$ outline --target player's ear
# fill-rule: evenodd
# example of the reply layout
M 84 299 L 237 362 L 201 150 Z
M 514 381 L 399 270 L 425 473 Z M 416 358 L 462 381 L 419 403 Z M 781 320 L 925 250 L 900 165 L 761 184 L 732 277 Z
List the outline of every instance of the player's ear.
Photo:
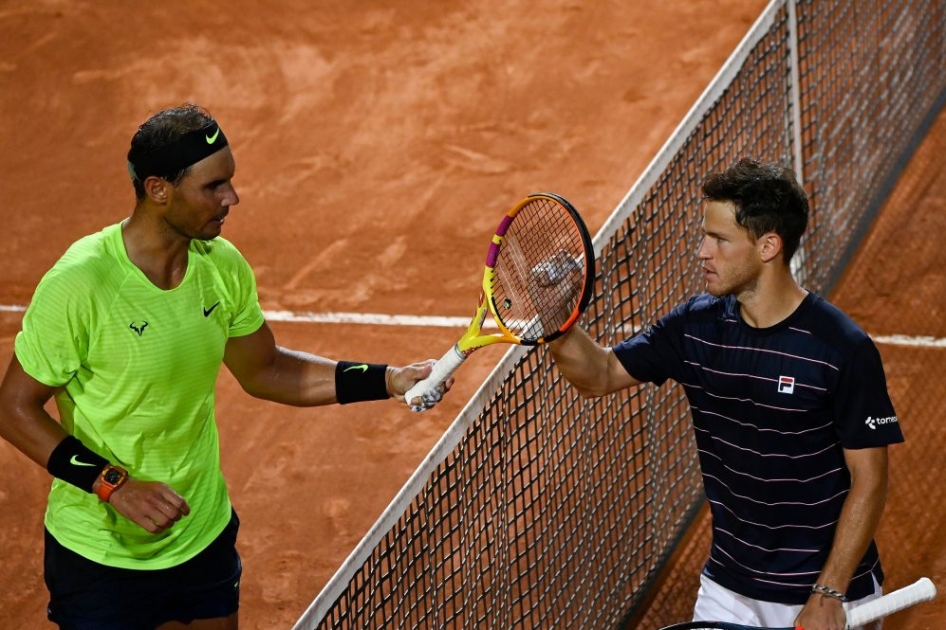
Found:
M 783 243 L 781 238 L 776 232 L 768 232 L 760 237 L 757 241 L 757 246 L 761 260 L 765 263 L 771 262 L 783 249 Z
M 148 197 L 158 204 L 162 204 L 166 203 L 169 196 L 169 190 L 170 184 L 164 179 L 154 176 L 149 176 L 143 183 L 144 189 Z

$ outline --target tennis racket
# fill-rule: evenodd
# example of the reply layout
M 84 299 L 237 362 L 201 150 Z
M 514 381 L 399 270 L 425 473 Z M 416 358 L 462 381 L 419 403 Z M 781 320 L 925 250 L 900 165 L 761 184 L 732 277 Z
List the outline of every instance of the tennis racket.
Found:
M 929 578 L 924 577 L 912 584 L 860 605 L 852 607 L 847 610 L 846 628 L 849 630 L 887 616 L 910 606 L 933 599 L 936 595 L 936 587 Z M 729 630 L 800 630 L 796 628 L 771 628 L 767 629 L 726 622 L 702 621 L 680 623 L 663 628 L 662 630 L 701 630 L 706 629 Z
M 539 345 L 557 338 L 574 325 L 589 302 L 594 284 L 595 262 L 592 242 L 586 226 L 575 208 L 566 199 L 551 193 L 538 193 L 527 196 L 510 209 L 500 223 L 489 247 L 478 305 L 469 327 L 459 340 L 435 365 L 429 377 L 415 384 L 404 396 L 413 411 L 424 411 L 443 397 L 442 385 L 475 350 L 496 343 Z M 483 334 L 482 328 L 488 311 L 499 328 L 499 333 Z

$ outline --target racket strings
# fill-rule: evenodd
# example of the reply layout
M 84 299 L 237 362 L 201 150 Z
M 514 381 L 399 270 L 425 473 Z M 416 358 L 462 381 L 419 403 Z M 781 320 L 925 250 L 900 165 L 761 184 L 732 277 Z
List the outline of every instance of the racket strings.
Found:
M 563 329 L 578 307 L 584 278 L 585 250 L 581 230 L 567 209 L 550 198 L 535 198 L 522 207 L 509 225 L 500 247 L 491 286 L 496 315 L 508 330 L 524 341 L 535 341 Z

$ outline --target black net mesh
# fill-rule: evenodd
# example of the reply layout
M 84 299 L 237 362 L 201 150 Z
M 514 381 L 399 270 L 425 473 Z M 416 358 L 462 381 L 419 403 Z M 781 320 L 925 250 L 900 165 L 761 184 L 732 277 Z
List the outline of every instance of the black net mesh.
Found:
M 624 624 L 653 629 L 690 617 L 699 566 L 706 558 L 708 525 L 701 515 L 703 497 L 686 401 L 678 386 L 645 386 L 595 401 L 582 400 L 562 381 L 543 348 L 507 354 L 508 370 L 497 372 L 480 395 L 482 406 L 459 418 L 450 430 L 450 449 L 426 468 L 399 511 L 387 514 L 298 623 L 298 628 L 611 628 Z M 797 274 L 810 289 L 824 294 L 833 286 L 942 102 L 946 84 L 944 3 L 918 0 L 812 0 L 796 2 L 797 30 L 788 4 L 774 2 L 723 71 L 679 135 L 667 143 L 658 173 L 649 172 L 622 203 L 596 241 L 599 263 L 594 296 L 582 323 L 602 344 L 613 344 L 635 333 L 700 288 L 693 255 L 699 236 L 699 184 L 704 177 L 746 154 L 799 167 L 812 201 L 812 221 L 798 256 Z M 904 349 L 901 361 L 918 369 L 934 360 L 922 350 Z M 932 406 L 941 387 L 917 391 Z M 671 554 L 681 571 L 660 575 Z

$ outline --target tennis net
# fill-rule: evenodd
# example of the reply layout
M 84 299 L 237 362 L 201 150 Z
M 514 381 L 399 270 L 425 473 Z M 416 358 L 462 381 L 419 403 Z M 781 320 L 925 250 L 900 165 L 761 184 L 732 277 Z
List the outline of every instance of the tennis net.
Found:
M 509 351 L 354 551 L 297 622 L 295 630 L 365 628 L 616 628 L 631 618 L 702 505 L 703 497 L 686 401 L 679 386 L 645 386 L 597 400 L 582 400 L 562 381 L 544 350 L 516 347 Z M 746 154 L 791 164 L 811 196 L 812 215 L 794 270 L 808 288 L 825 294 L 836 280 L 946 98 L 946 8 L 941 0 L 774 0 L 768 7 L 597 235 L 594 244 L 600 262 L 595 295 L 582 323 L 601 344 L 613 344 L 633 334 L 700 289 L 693 255 L 699 236 L 699 185 L 703 178 Z

